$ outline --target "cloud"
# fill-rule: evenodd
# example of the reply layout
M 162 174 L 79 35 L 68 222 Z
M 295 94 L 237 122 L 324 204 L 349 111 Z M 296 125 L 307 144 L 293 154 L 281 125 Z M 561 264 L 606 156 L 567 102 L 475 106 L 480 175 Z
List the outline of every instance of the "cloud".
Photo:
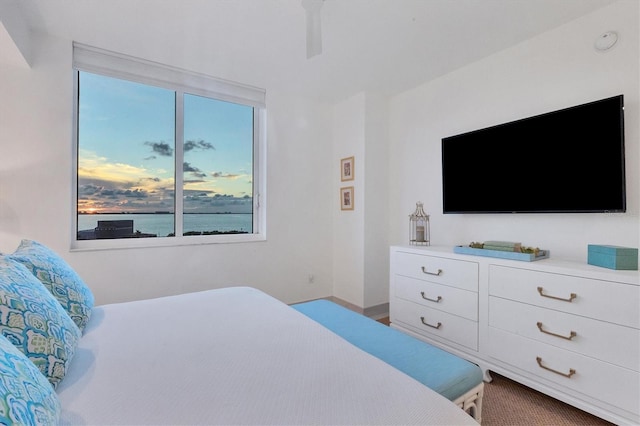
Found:
M 78 212 L 114 213 L 131 212 L 150 212 L 172 210 L 175 203 L 174 171 L 115 162 L 109 158 L 87 150 L 82 150 L 79 154 L 78 179 Z M 252 207 L 251 188 L 246 186 L 247 175 L 222 172 L 205 173 L 192 162 L 183 162 L 185 176 L 183 190 L 184 211 L 192 213 L 251 213 Z M 207 144 L 200 144 L 198 149 L 203 149 Z
M 191 173 L 191 175 L 197 178 L 202 178 L 206 177 L 206 174 L 196 167 L 193 166 L 189 163 L 184 161 L 183 166 L 183 171 Z
M 79 154 L 78 179 L 91 180 L 95 182 L 102 182 L 95 184 L 102 185 L 106 182 L 117 182 L 121 184 L 136 182 L 142 176 L 146 176 L 150 174 L 149 170 L 145 168 L 133 166 L 129 164 L 113 162 L 109 162 L 108 158 L 96 155 L 95 153 L 83 151 Z
M 184 190 L 182 194 L 186 197 L 196 198 L 201 197 L 206 197 L 210 196 L 213 192 L 214 191 L 202 190 Z
M 106 158 L 93 155 L 81 156 L 78 179 L 78 211 L 105 212 L 119 212 L 126 211 L 135 212 L 165 210 L 174 204 L 173 176 L 170 175 L 166 178 L 150 175 L 151 171 L 141 168 L 119 163 L 109 163 Z
M 139 189 L 129 190 L 125 190 L 119 194 L 129 198 L 146 198 L 149 196 L 147 191 L 137 188 Z
M 156 189 L 148 188 L 146 189 L 141 187 L 132 189 L 122 187 L 108 188 L 105 186 L 101 186 L 90 183 L 86 183 L 80 180 L 78 190 L 79 196 L 95 200 L 99 198 L 114 199 L 123 197 L 130 198 L 147 198 L 160 192 Z M 109 186 L 118 185 L 112 182 L 107 185 Z
M 232 179 L 237 179 L 243 175 L 226 173 L 218 172 L 214 172 L 210 175 L 215 178 Z
M 159 142 L 154 142 L 146 141 L 144 144 L 152 147 L 153 152 L 156 153 L 161 156 L 171 157 L 173 154 L 173 148 L 167 143 L 163 141 Z
M 209 150 L 215 150 L 215 147 L 210 143 L 203 140 L 196 141 L 192 140 L 187 140 L 184 144 L 184 150 L 185 152 L 190 151 L 194 149 Z
M 102 193 L 104 191 L 104 187 L 97 185 L 89 183 L 88 184 L 82 185 L 78 188 L 78 195 L 81 196 L 89 196 Z
M 218 212 L 239 213 L 251 213 L 253 206 L 251 197 L 237 197 L 233 195 L 216 193 L 211 196 L 213 191 L 201 191 L 191 190 L 184 193 L 184 211 L 189 213 L 214 213 Z

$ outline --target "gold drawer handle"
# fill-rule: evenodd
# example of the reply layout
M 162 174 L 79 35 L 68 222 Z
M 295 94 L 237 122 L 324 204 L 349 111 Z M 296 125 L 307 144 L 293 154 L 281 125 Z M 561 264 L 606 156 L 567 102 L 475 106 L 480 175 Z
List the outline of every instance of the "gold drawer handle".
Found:
M 443 271 L 440 269 L 437 270 L 437 272 L 430 272 L 425 268 L 427 267 L 422 266 L 421 268 L 423 273 L 430 275 L 438 276 L 442 274 Z
M 441 326 L 442 325 L 441 322 L 438 322 L 437 325 L 433 325 L 426 322 L 424 317 L 420 317 L 422 323 L 427 326 L 432 328 L 439 329 Z
M 571 378 L 575 373 L 576 375 L 576 370 L 572 369 L 569 370 L 569 373 L 564 373 L 550 368 L 543 365 L 541 357 L 536 357 L 536 360 L 539 366 L 544 369 L 567 378 Z
M 568 340 L 572 340 L 572 338 L 576 337 L 577 333 L 574 331 L 570 331 L 570 335 L 566 336 L 558 334 L 548 331 L 544 330 L 542 322 L 537 322 L 537 326 L 540 332 L 557 337 Z
M 557 300 L 563 301 L 570 302 L 577 297 L 576 293 L 571 293 L 569 298 L 563 298 L 544 294 L 543 291 L 543 287 L 537 287 L 537 290 L 542 297 L 545 297 Z
M 439 303 L 442 299 L 442 297 L 441 296 L 437 296 L 437 299 L 433 299 L 425 296 L 425 292 L 421 292 L 421 294 L 422 298 L 428 301 L 435 302 L 435 303 Z

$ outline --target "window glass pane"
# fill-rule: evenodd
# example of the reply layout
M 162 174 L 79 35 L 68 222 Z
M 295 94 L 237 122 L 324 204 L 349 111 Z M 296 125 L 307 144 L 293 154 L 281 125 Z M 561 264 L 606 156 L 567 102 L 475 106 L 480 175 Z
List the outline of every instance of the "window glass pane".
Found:
M 174 91 L 79 71 L 78 92 L 78 134 L 77 231 L 78 239 L 98 239 L 167 236 L 175 234 L 174 215 L 175 95 Z
M 253 111 L 252 107 L 189 94 L 184 94 L 184 103 L 183 224 L 184 235 L 197 235 L 253 233 Z

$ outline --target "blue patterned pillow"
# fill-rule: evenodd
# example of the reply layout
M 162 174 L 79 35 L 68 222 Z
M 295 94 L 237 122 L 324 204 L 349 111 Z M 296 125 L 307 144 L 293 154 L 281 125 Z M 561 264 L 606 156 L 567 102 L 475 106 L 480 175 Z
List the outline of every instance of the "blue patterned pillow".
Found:
M 0 424 L 33 425 L 54 425 L 58 423 L 61 407 L 55 390 L 34 364 L 27 359 L 24 354 L 0 334 Z
M 5 257 L 18 261 L 27 267 L 46 287 L 62 305 L 82 332 L 89 320 L 94 303 L 94 297 L 91 291 L 76 272 L 59 256 L 49 248 L 35 241 L 29 240 L 22 240 L 21 244 L 13 254 L 5 255 Z
M 0 333 L 26 355 L 39 369 L 55 388 L 64 377 L 82 333 L 60 304 L 34 276 L 22 264 L 6 258 L 0 258 Z

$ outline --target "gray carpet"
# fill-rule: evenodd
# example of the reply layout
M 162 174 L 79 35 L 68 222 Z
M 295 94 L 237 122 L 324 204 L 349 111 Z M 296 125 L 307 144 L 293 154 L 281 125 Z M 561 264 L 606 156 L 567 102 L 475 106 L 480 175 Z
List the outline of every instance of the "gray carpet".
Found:
M 483 400 L 482 419 L 482 426 L 551 425 L 610 425 L 612 424 L 564 403 L 508 379 L 495 373 L 491 373 L 492 383 L 485 383 L 485 392 Z

